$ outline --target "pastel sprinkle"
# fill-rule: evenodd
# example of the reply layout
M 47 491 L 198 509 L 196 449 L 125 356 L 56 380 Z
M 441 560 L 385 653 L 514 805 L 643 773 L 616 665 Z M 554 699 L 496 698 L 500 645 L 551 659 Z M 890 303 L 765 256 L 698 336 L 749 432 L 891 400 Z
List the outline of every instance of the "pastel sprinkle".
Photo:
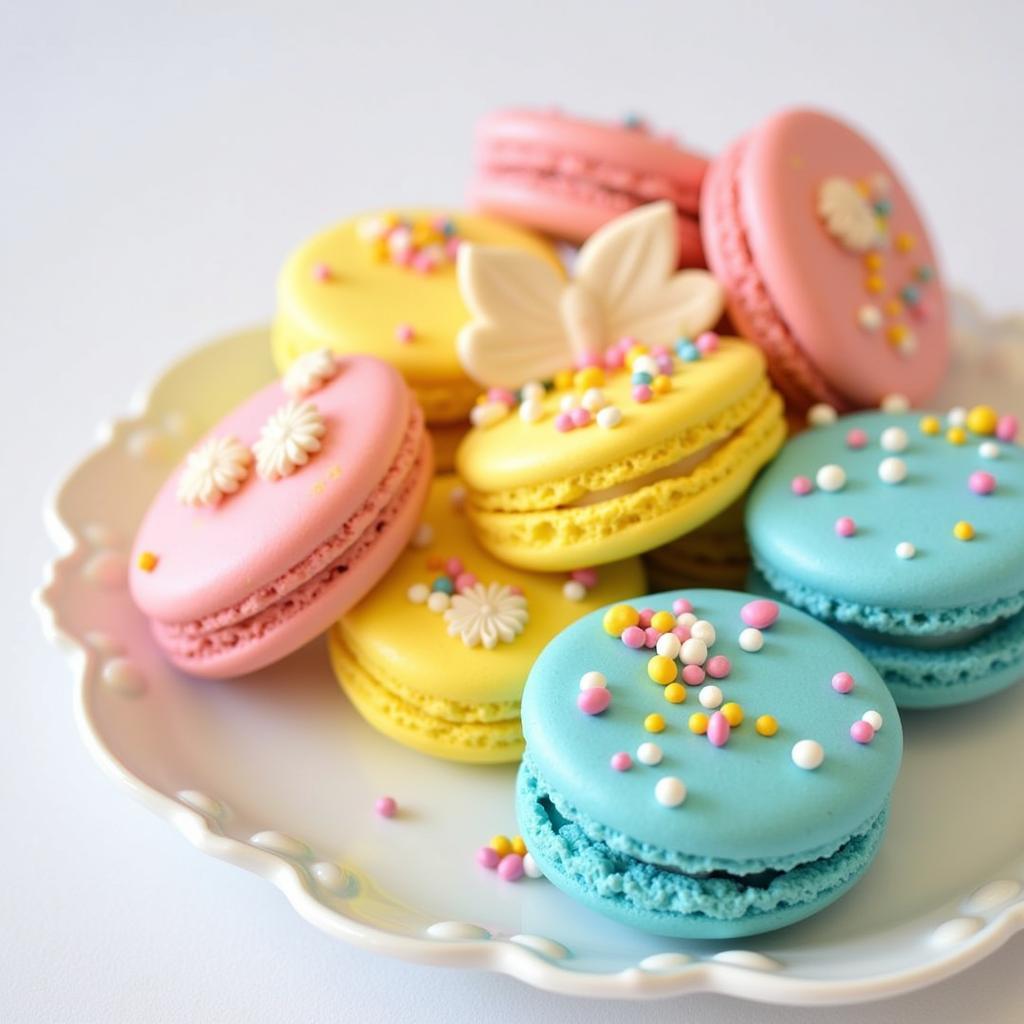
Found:
M 605 687 L 593 687 L 580 692 L 577 698 L 577 705 L 580 711 L 588 715 L 599 715 L 607 709 L 611 702 L 611 692 Z
M 666 725 L 664 717 L 660 714 L 656 713 L 651 713 L 644 718 L 644 727 L 646 731 L 653 733 L 660 733 L 664 731 Z
M 840 465 L 828 464 L 818 469 L 815 478 L 816 484 L 822 490 L 828 492 L 836 492 L 842 489 L 846 483 L 846 473 Z
M 839 537 L 848 538 L 854 536 L 857 531 L 855 522 L 851 517 L 843 516 L 836 520 L 834 527 L 835 532 Z
M 632 396 L 637 403 L 647 403 L 653 396 L 653 392 L 650 386 L 646 384 L 640 384 L 633 387 L 632 392 Z
M 760 630 L 752 627 L 749 627 L 741 631 L 739 638 L 739 644 L 742 650 L 751 653 L 755 653 L 761 650 L 764 645 L 764 636 Z
M 654 609 L 648 608 L 644 608 L 639 611 L 639 624 L 642 628 L 646 629 L 652 624 L 652 620 L 655 613 Z
M 702 687 L 698 693 L 698 699 L 701 705 L 709 710 L 719 708 L 723 701 L 723 694 L 721 689 L 717 685 L 709 684 Z
M 999 420 L 998 414 L 991 406 L 979 405 L 974 407 L 967 413 L 966 426 L 971 432 L 981 435 L 991 435 L 995 433 Z
M 720 712 L 726 719 L 731 727 L 735 728 L 742 724 L 744 717 L 744 713 L 741 705 L 736 702 L 727 702 L 721 706 Z
M 862 716 L 862 720 L 872 726 L 873 730 L 877 733 L 882 729 L 883 723 L 883 719 L 881 715 L 877 710 L 872 709 L 865 712 Z
M 708 715 L 703 712 L 695 712 L 689 716 L 688 723 L 688 727 L 691 732 L 698 735 L 702 735 L 706 734 L 710 720 Z
M 700 665 L 694 664 L 688 664 L 683 667 L 682 672 L 682 679 L 687 685 L 694 686 L 703 684 L 705 680 L 706 676 L 705 670 Z
M 523 857 L 515 853 L 510 853 L 501 859 L 497 869 L 498 876 L 507 881 L 516 881 L 524 875 Z
M 687 665 L 698 665 L 703 666 L 708 656 L 707 644 L 702 640 L 691 636 L 691 638 L 685 641 L 682 645 L 680 653 L 681 660 Z
M 780 610 L 778 604 L 768 599 L 759 599 L 746 603 L 740 610 L 740 617 L 746 625 L 759 630 L 767 629 L 778 620 Z
M 967 434 L 965 429 L 961 426 L 957 425 L 949 428 L 946 433 L 946 438 L 949 443 L 957 446 L 965 444 L 967 439 Z
M 524 873 L 528 878 L 535 879 L 542 877 L 542 872 L 531 854 L 528 851 L 523 857 L 523 865 Z
M 395 336 L 396 340 L 403 344 L 411 342 L 415 337 L 415 330 L 411 324 L 407 323 L 399 323 L 395 329 Z
M 961 520 L 954 525 L 953 532 L 954 536 L 959 540 L 964 541 L 971 541 L 975 536 L 975 531 L 973 526 L 970 522 Z
M 850 732 L 851 738 L 856 742 L 862 744 L 868 744 L 874 739 L 874 730 L 869 723 L 862 719 L 855 722 L 851 725 Z
M 644 629 L 639 626 L 634 625 L 628 627 L 622 632 L 621 637 L 622 642 L 628 647 L 635 649 L 640 649 L 646 645 L 646 634 Z
M 561 412 L 555 416 L 554 425 L 559 432 L 567 432 L 573 429 L 574 425 L 571 414 L 567 412 Z
M 759 735 L 770 737 L 775 735 L 778 730 L 778 722 L 774 716 L 766 714 L 758 717 L 755 722 L 755 729 Z
M 581 428 L 590 424 L 592 417 L 590 412 L 584 408 L 575 408 L 570 414 L 574 427 Z
M 411 603 L 419 605 L 425 604 L 430 596 L 431 592 L 428 586 L 423 583 L 418 583 L 409 587 L 407 591 L 407 598 Z
M 678 666 L 676 661 L 666 655 L 656 654 L 648 661 L 647 672 L 650 679 L 654 682 L 664 686 L 675 681 L 678 674 Z
M 137 565 L 140 570 L 148 573 L 153 571 L 156 567 L 158 563 L 158 556 L 149 551 L 141 551 L 137 560 Z
M 880 437 L 880 443 L 883 450 L 890 452 L 896 453 L 904 451 L 908 447 L 909 441 L 909 436 L 904 428 L 896 426 L 885 428 Z
M 564 582 L 562 590 L 564 597 L 568 600 L 578 602 L 585 599 L 587 592 L 586 588 L 581 582 L 571 579 Z
M 686 698 L 686 690 L 684 686 L 677 682 L 672 682 L 664 688 L 663 695 L 668 702 L 675 704 L 679 704 L 685 702 Z
M 673 601 L 672 609 L 673 613 L 677 616 L 681 614 L 693 612 L 693 605 L 688 599 L 682 598 L 678 598 Z
M 968 483 L 970 489 L 974 494 L 985 496 L 992 494 L 996 489 L 996 478 L 989 472 L 980 470 L 971 473 Z
M 924 435 L 931 436 L 935 436 L 939 434 L 941 430 L 941 424 L 938 418 L 931 415 L 923 417 L 919 423 L 919 428 Z
M 811 739 L 804 739 L 797 742 L 792 748 L 791 755 L 793 762 L 797 767 L 807 770 L 815 770 L 823 763 L 825 756 L 821 744 Z
M 907 465 L 903 459 L 896 457 L 887 457 L 880 462 L 878 468 L 878 476 L 882 482 L 893 485 L 900 484 L 906 480 L 908 472 Z
M 648 626 L 645 630 L 645 647 L 652 649 L 656 647 L 657 642 L 660 638 L 662 632 L 652 626 Z
M 681 779 L 671 776 L 665 776 L 658 780 L 655 786 L 655 798 L 660 805 L 667 807 L 675 807 L 680 805 L 685 801 L 687 793 L 686 787 Z
M 670 659 L 674 659 L 678 657 L 681 649 L 681 641 L 674 631 L 662 634 L 657 641 L 655 648 L 658 654 Z
M 604 674 L 599 671 L 591 670 L 583 674 L 580 679 L 579 685 L 580 691 L 596 688 L 602 688 L 607 687 L 607 680 Z
M 672 629 L 676 624 L 676 617 L 671 612 L 662 610 L 653 613 L 650 619 L 650 625 L 660 632 L 666 632 Z
M 610 762 L 611 767 L 616 771 L 623 772 L 631 769 L 633 762 L 632 758 L 629 753 L 620 751 L 612 755 Z
M 904 413 L 908 411 L 910 407 L 909 399 L 905 395 L 898 393 L 892 393 L 883 397 L 879 406 L 884 412 L 892 414 Z
M 316 264 L 313 269 L 313 276 L 315 280 L 322 283 L 330 281 L 333 277 L 333 273 L 329 265 L 321 262 Z
M 850 673 L 843 671 L 834 674 L 831 680 L 831 686 L 837 693 L 846 694 L 852 691 L 855 684 L 854 679 Z
M 398 808 L 396 800 L 390 796 L 382 796 L 377 799 L 375 803 L 375 812 L 380 816 L 386 818 L 392 818 L 396 815 Z
M 907 560 L 913 559 L 916 555 L 916 548 L 910 541 L 902 541 L 896 545 L 895 552 L 900 559 Z
M 707 735 L 708 741 L 717 747 L 722 747 L 728 742 L 731 731 L 731 726 L 725 714 L 720 711 L 716 711 L 709 719 L 707 730 Z
M 984 441 L 979 446 L 979 455 L 984 458 L 989 459 L 998 459 L 1001 453 L 1001 450 L 998 444 L 992 441 Z
M 710 331 L 705 331 L 697 338 L 696 345 L 699 352 L 704 355 L 710 354 L 716 351 L 719 346 L 719 336 L 716 332 Z
M 611 636 L 620 637 L 626 628 L 639 624 L 639 612 L 630 605 L 620 604 L 608 609 L 601 620 L 604 631 Z
M 794 494 L 798 496 L 804 496 L 810 493 L 813 489 L 812 481 L 807 476 L 797 475 L 791 482 L 791 489 Z
M 477 863 L 490 870 L 496 869 L 501 859 L 499 854 L 492 846 L 482 846 L 477 850 L 476 857 Z
M 597 586 L 599 579 L 598 571 L 594 568 L 585 568 L 574 570 L 570 574 L 570 578 L 580 583 L 588 589 L 590 589 Z
M 1005 414 L 999 418 L 996 428 L 996 437 L 1000 440 L 1007 443 L 1011 443 L 1015 441 L 1018 433 L 1019 426 L 1017 417 L 1011 414 Z
M 622 414 L 618 407 L 609 404 L 597 412 L 596 419 L 599 427 L 603 429 L 613 429 L 621 423 L 622 419 Z
M 636 754 L 636 759 L 641 763 L 648 766 L 654 766 L 660 763 L 663 757 L 663 753 L 660 747 L 656 744 L 652 742 L 643 742 L 638 748 Z
M 835 422 L 838 416 L 836 409 L 828 403 L 817 403 L 812 405 L 807 414 L 807 420 L 809 425 L 814 426 L 822 426 L 829 425 Z
M 857 428 L 851 428 L 846 435 L 846 443 L 849 448 L 856 450 L 863 449 L 867 444 L 869 439 L 867 434 L 863 429 Z
M 708 659 L 705 665 L 706 674 L 712 678 L 721 679 L 727 678 L 731 670 L 731 662 L 725 655 L 717 655 Z

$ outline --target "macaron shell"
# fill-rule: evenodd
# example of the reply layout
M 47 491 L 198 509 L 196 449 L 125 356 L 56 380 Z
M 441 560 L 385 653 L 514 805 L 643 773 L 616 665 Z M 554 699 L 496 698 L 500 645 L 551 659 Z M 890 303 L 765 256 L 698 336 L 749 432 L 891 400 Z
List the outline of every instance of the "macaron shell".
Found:
M 413 397 L 394 368 L 376 359 L 355 356 L 340 360 L 338 374 L 306 399 L 317 407 L 327 427 L 318 452 L 288 477 L 271 481 L 260 478 L 254 463 L 238 491 L 223 498 L 217 506 L 196 508 L 179 502 L 176 494 L 182 466 L 177 468 L 159 491 L 136 534 L 129 585 L 136 602 L 149 617 L 168 622 L 188 622 L 232 606 L 292 568 L 343 526 L 381 481 L 394 460 L 409 427 Z M 256 442 L 267 419 L 290 399 L 279 382 L 273 382 L 227 416 L 205 436 L 233 436 L 249 447 Z M 153 552 L 159 561 L 154 572 L 143 572 L 136 564 L 141 551 Z
M 876 405 L 884 395 L 895 392 L 907 395 L 914 404 L 922 404 L 936 391 L 948 364 L 949 339 L 945 297 L 929 235 L 910 194 L 889 162 L 860 135 L 835 119 L 814 111 L 796 110 L 769 119 L 749 136 L 739 175 L 739 189 L 745 233 L 758 270 L 778 312 L 816 368 L 855 405 Z M 884 292 L 876 295 L 865 288 L 868 275 L 863 254 L 848 251 L 827 231 L 818 213 L 819 191 L 824 181 L 839 176 L 860 183 L 880 175 L 887 179 L 892 210 L 889 225 L 890 238 L 905 234 L 914 241 L 909 252 L 900 252 L 892 245 L 882 251 Z M 922 319 L 900 317 L 918 339 L 916 353 L 903 355 L 886 340 L 885 328 L 870 332 L 858 324 L 858 313 L 866 304 L 882 308 L 887 300 L 898 299 L 903 287 L 917 284 L 916 269 L 927 266 L 934 278 L 920 288 L 927 315 Z
M 739 612 L 751 595 L 713 590 L 672 591 L 643 598 L 635 605 L 668 610 L 676 597 L 685 596 L 718 633 L 711 655 L 725 654 L 733 665 L 727 678 L 718 681 L 727 701 L 739 702 L 746 716 L 723 748 L 688 730 L 689 715 L 701 708 L 696 687 L 687 687 L 686 702 L 672 705 L 646 673 L 650 650 L 633 650 L 604 631 L 600 610 L 577 622 L 548 645 L 532 668 L 523 699 L 523 723 L 528 755 L 546 784 L 577 808 L 581 817 L 655 848 L 720 862 L 764 863 L 838 845 L 882 810 L 898 770 L 902 747 L 901 725 L 890 694 L 869 661 L 839 634 L 801 612 L 782 605 L 778 620 L 765 633 L 765 646 L 756 653 L 743 652 L 737 639 L 744 626 Z M 610 707 L 600 715 L 584 715 L 576 705 L 581 674 L 593 670 L 604 672 L 612 696 Z M 613 771 L 608 760 L 619 750 L 634 755 L 643 742 L 656 742 L 665 755 L 656 767 L 636 762 L 628 772 Z M 799 769 L 790 758 L 793 745 L 800 739 L 816 739 L 825 749 L 825 762 L 816 770 Z M 654 786 L 663 776 L 678 776 L 688 788 L 685 803 L 669 809 L 655 800 Z M 869 745 L 851 740 L 850 726 L 869 710 L 879 711 L 885 723 Z M 776 716 L 780 730 L 771 738 L 757 734 L 753 723 L 763 713 Z M 854 691 L 844 695 L 832 690 L 831 677 L 842 670 L 855 678 Z M 644 728 L 645 717 L 654 711 L 664 716 L 666 729 L 654 735 Z

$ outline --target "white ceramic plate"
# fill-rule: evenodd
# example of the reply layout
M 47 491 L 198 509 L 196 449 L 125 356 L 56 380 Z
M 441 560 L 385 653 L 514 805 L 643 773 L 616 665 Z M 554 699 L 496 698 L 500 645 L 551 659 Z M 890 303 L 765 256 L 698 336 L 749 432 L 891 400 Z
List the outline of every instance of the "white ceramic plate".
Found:
M 203 851 L 260 874 L 279 887 L 302 918 L 343 940 L 417 962 L 496 969 L 543 988 L 570 994 L 641 997 L 712 990 L 764 1001 L 820 1004 L 868 1000 L 937 981 L 989 954 L 1024 924 L 1024 685 L 967 709 L 905 715 L 906 759 L 894 796 L 891 830 L 876 864 L 849 896 L 805 923 L 734 946 L 725 943 L 664 941 L 610 923 L 573 903 L 542 879 L 507 883 L 475 864 L 474 851 L 494 833 L 514 833 L 512 767 L 473 768 L 434 761 L 397 746 L 375 733 L 352 711 L 333 681 L 322 641 L 249 679 L 217 682 L 188 679 L 163 663 L 125 589 L 126 555 L 136 524 L 155 489 L 195 437 L 272 375 L 265 332 L 257 331 L 208 344 L 169 369 L 137 403 L 136 413 L 105 428 L 99 448 L 70 472 L 46 513 L 60 551 L 37 598 L 49 634 L 69 651 L 74 668 L 76 713 L 85 742 L 106 772 Z M 988 322 L 968 303 L 959 301 L 957 368 L 948 402 L 983 400 L 1024 414 L 1024 320 Z M 394 794 L 403 810 L 393 821 L 375 816 L 373 802 L 381 794 Z

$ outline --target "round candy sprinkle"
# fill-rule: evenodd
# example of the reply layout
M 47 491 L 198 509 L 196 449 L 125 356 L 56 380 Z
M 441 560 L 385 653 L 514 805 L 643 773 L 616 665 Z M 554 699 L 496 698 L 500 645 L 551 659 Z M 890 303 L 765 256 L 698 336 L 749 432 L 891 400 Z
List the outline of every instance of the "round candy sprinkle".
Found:
M 525 843 L 521 835 L 515 835 L 511 841 L 511 851 L 523 857 L 527 851 Z
M 1005 414 L 999 418 L 995 432 L 998 439 L 1007 443 L 1012 443 L 1016 438 L 1019 429 L 1018 418 L 1011 414 Z
M 603 429 L 612 429 L 618 426 L 622 421 L 622 414 L 619 408 L 613 405 L 608 405 L 598 411 L 596 415 L 596 419 L 599 427 Z
M 662 715 L 657 713 L 651 713 L 644 718 L 644 727 L 646 731 L 654 733 L 659 733 L 665 730 L 665 721 Z
M 636 625 L 627 627 L 622 633 L 621 638 L 622 642 L 627 646 L 636 649 L 643 648 L 646 644 L 646 634 L 644 629 Z
M 540 399 L 544 397 L 545 391 L 544 385 L 538 381 L 529 381 L 520 388 L 520 393 L 523 400 Z
M 738 727 L 744 721 L 744 713 L 741 705 L 735 702 L 727 702 L 721 706 L 720 712 L 726 719 L 732 728 Z
M 322 283 L 333 280 L 333 271 L 326 263 L 317 263 L 313 269 L 313 276 L 315 280 Z
M 811 480 L 805 476 L 798 475 L 792 479 L 790 487 L 793 493 L 798 496 L 805 496 L 813 491 L 813 485 Z
M 583 674 L 580 679 L 579 685 L 580 691 L 596 688 L 603 688 L 607 686 L 607 680 L 604 674 L 599 671 L 591 670 Z
M 710 717 L 707 728 L 707 738 L 715 747 L 722 747 L 728 742 L 731 731 L 731 727 L 727 717 L 720 711 L 716 711 Z
M 591 413 L 595 414 L 607 405 L 607 401 L 603 392 L 598 387 L 593 387 L 586 390 L 583 395 L 581 401 L 581 407 Z
M 670 611 L 658 611 L 653 614 L 650 621 L 650 625 L 662 633 L 671 630 L 676 624 L 676 617 Z
M 647 403 L 653 396 L 653 389 L 647 384 L 638 384 L 633 387 L 632 392 L 632 396 L 637 403 Z
M 710 709 L 717 709 L 722 704 L 723 698 L 722 690 L 716 685 L 709 684 L 702 687 L 698 694 L 698 700 L 703 707 Z
M 570 578 L 579 582 L 585 587 L 589 589 L 598 585 L 599 577 L 597 569 L 591 567 L 573 570 L 570 574 Z
M 591 414 L 586 408 L 575 408 L 570 414 L 574 427 L 581 428 L 587 426 L 591 421 Z
M 430 590 L 425 583 L 419 583 L 411 586 L 407 592 L 407 597 L 410 602 L 416 604 L 425 604 L 430 596 Z
M 651 625 L 651 621 L 654 614 L 654 609 L 645 608 L 640 610 L 639 615 L 639 625 L 645 629 Z
M 705 620 L 697 620 L 690 628 L 691 637 L 703 641 L 708 648 L 714 645 L 717 637 L 716 631 L 713 625 L 709 622 Z
M 681 648 L 681 642 L 678 636 L 671 632 L 666 632 L 658 640 L 656 646 L 656 650 L 658 654 L 669 659 L 674 659 L 679 655 Z
M 522 421 L 528 423 L 534 423 L 538 421 L 543 417 L 544 411 L 543 404 L 540 399 L 531 398 L 523 401 L 519 408 L 518 413 Z
M 501 858 L 497 851 L 490 846 L 481 846 L 476 853 L 476 860 L 482 866 L 490 870 L 496 869 L 499 863 Z
M 862 744 L 868 744 L 874 739 L 874 730 L 870 724 L 863 720 L 859 720 L 851 724 L 850 733 L 851 738 L 856 742 Z
M 868 435 L 863 429 L 857 428 L 853 428 L 848 431 L 846 437 L 846 443 L 849 448 L 857 450 L 862 449 L 868 444 Z
M 704 331 L 697 339 L 696 344 L 699 351 L 703 354 L 710 354 L 718 349 L 719 341 L 719 335 L 713 331 Z
M 663 755 L 661 748 L 656 744 L 652 742 L 644 742 L 637 748 L 636 757 L 639 762 L 648 766 L 654 766 L 661 762 Z
M 897 393 L 894 393 L 884 396 L 879 406 L 884 412 L 891 413 L 903 413 L 908 411 L 910 407 L 909 399 L 904 395 Z
M 678 674 L 678 667 L 676 662 L 671 658 L 657 653 L 648 661 L 647 668 L 648 675 L 652 681 L 664 686 L 675 681 Z
M 964 521 L 958 521 L 954 526 L 953 531 L 954 535 L 958 540 L 965 541 L 969 541 L 973 539 L 975 535 L 975 531 L 971 523 Z
M 565 413 L 571 416 L 572 411 L 576 408 L 576 397 L 572 394 L 566 394 L 561 399 L 559 405 L 561 412 Z
M 708 659 L 704 667 L 707 675 L 716 679 L 722 679 L 727 678 L 731 670 L 731 662 L 725 655 L 717 655 Z
M 829 464 L 822 467 L 817 471 L 815 479 L 818 487 L 822 490 L 828 492 L 838 492 L 846 485 L 846 474 L 841 466 L 834 464 Z
M 620 772 L 626 771 L 631 768 L 633 763 L 632 758 L 628 752 L 618 752 L 613 754 L 610 760 L 610 764 L 613 769 Z
M 707 658 L 708 652 L 706 643 L 702 640 L 692 637 L 682 644 L 680 655 L 683 662 L 688 665 L 694 664 L 699 665 L 703 665 Z
M 791 757 L 795 765 L 803 769 L 810 770 L 818 769 L 824 760 L 824 751 L 821 745 L 816 740 L 804 739 L 797 742 L 792 748 Z
M 902 541 L 896 545 L 895 552 L 900 559 L 906 560 L 913 559 L 916 555 L 916 548 L 910 541 Z
M 671 776 L 665 776 L 658 780 L 655 786 L 655 798 L 660 805 L 667 807 L 675 807 L 680 805 L 685 801 L 687 793 L 686 787 L 681 779 Z
M 903 452 L 908 447 L 909 441 L 909 436 L 904 428 L 896 426 L 885 428 L 880 437 L 880 443 L 883 450 L 895 453 Z
M 981 457 L 988 459 L 995 459 L 999 457 L 1001 453 L 1000 447 L 996 442 L 990 441 L 984 441 L 979 446 L 979 453 Z
M 673 682 L 666 686 L 663 692 L 665 699 L 671 703 L 677 704 L 685 702 L 686 698 L 686 691 L 684 686 L 677 682 Z
M 398 808 L 397 802 L 393 797 L 387 796 L 382 796 L 377 799 L 375 803 L 375 811 L 380 817 L 391 818 L 396 815 Z
M 605 711 L 611 703 L 611 693 L 606 687 L 594 687 L 580 692 L 577 698 L 577 705 L 580 711 L 588 715 L 598 715 Z
M 645 630 L 645 646 L 652 649 L 656 647 L 657 642 L 661 635 L 660 631 L 649 625 Z
M 572 419 L 571 414 L 566 412 L 561 412 L 555 417 L 554 424 L 555 428 L 560 432 L 567 432 L 573 429 L 574 425 Z
M 697 616 L 691 611 L 686 611 L 678 614 L 676 620 L 677 624 L 680 626 L 685 626 L 688 630 L 697 620 Z
M 692 686 L 699 685 L 705 681 L 706 675 L 704 668 L 695 664 L 688 664 L 683 667 L 682 674 L 682 678 L 685 683 Z
M 958 406 L 950 409 L 947 415 L 947 423 L 953 427 L 962 427 L 966 424 L 967 416 L 967 410 L 963 407 Z
M 883 719 L 878 711 L 873 709 L 865 712 L 862 716 L 862 720 L 870 725 L 876 734 L 882 729 L 883 723 Z
M 853 536 L 857 533 L 857 528 L 855 522 L 851 517 L 843 516 L 836 520 L 834 527 L 835 532 L 839 537 L 848 538 Z
M 446 593 L 442 591 L 435 591 L 429 594 L 427 601 L 427 606 L 429 610 L 436 613 L 440 613 L 444 611 L 449 607 L 451 600 L 450 596 Z
M 740 610 L 740 617 L 747 626 L 760 630 L 768 629 L 778 619 L 780 608 L 775 602 L 767 599 L 759 599 L 746 603 Z
M 605 632 L 612 636 L 620 637 L 627 627 L 636 625 L 639 621 L 639 614 L 636 609 L 629 605 L 622 604 L 611 607 L 605 614 L 602 623 Z
M 774 716 L 766 714 L 760 716 L 756 719 L 755 726 L 757 733 L 763 736 L 768 737 L 774 736 L 778 730 L 778 722 Z
M 809 410 L 807 416 L 807 421 L 810 426 L 822 426 L 829 425 L 835 422 L 837 418 L 837 412 L 834 407 L 826 403 L 815 403 Z
M 831 686 L 837 693 L 846 694 L 852 691 L 854 687 L 854 679 L 850 673 L 843 671 L 834 674 L 831 680 Z
M 764 645 L 764 637 L 762 632 L 758 629 L 752 627 L 748 627 L 741 631 L 739 635 L 739 645 L 743 651 L 754 653 L 760 651 Z
M 923 417 L 919 423 L 919 428 L 923 434 L 930 436 L 934 436 L 940 433 L 941 428 L 941 424 L 938 418 L 931 415 Z
M 682 598 L 678 598 L 673 601 L 672 611 L 677 616 L 686 613 L 693 613 L 693 605 L 688 599 Z
M 584 600 L 587 592 L 585 586 L 579 581 L 570 579 L 565 582 L 562 589 L 563 595 L 567 600 L 578 602 Z
M 992 494 L 996 488 L 996 479 L 993 474 L 986 471 L 978 471 L 971 473 L 968 481 L 970 490 L 974 493 L 983 496 Z
M 878 475 L 881 481 L 888 484 L 900 484 L 907 478 L 907 468 L 906 463 L 902 459 L 895 457 L 889 457 L 882 460 L 878 467 Z
M 498 875 L 505 881 L 516 881 L 524 875 L 523 857 L 515 853 L 511 853 L 502 858 L 497 868 Z
M 946 433 L 946 439 L 951 444 L 959 446 L 965 444 L 967 439 L 967 434 L 964 428 L 960 426 L 953 426 L 948 429 Z
M 523 869 L 526 876 L 532 879 L 536 879 L 542 877 L 542 873 L 534 858 L 530 853 L 523 854 Z
M 709 725 L 709 716 L 703 712 L 695 712 L 689 716 L 688 722 L 688 726 L 691 732 L 695 734 L 702 735 L 706 733 Z
M 995 410 L 989 406 L 979 405 L 973 407 L 969 412 L 966 419 L 966 427 L 974 433 L 981 435 L 991 435 L 995 433 L 999 418 Z

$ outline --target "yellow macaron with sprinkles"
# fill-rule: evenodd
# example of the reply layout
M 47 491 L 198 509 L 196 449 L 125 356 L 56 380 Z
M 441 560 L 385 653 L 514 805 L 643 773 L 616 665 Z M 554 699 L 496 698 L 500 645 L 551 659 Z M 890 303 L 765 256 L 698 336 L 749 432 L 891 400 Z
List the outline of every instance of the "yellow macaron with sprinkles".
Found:
M 581 616 L 611 602 L 622 601 L 645 591 L 640 559 L 570 573 L 534 573 L 503 566 L 477 544 L 465 524 L 463 488 L 452 474 L 435 477 L 419 531 L 384 580 L 329 631 L 330 658 L 342 689 L 369 724 L 403 745 L 433 756 L 465 762 L 490 763 L 518 761 L 524 747 L 519 712 L 522 689 L 534 660 L 553 637 Z
M 471 245 L 459 250 L 459 283 L 473 318 L 460 334 L 458 351 L 469 374 L 486 388 L 472 414 L 474 425 L 456 452 L 456 466 L 468 489 L 467 513 L 481 545 L 508 564 L 539 571 L 562 571 L 614 561 L 659 547 L 699 527 L 738 499 L 785 440 L 782 401 L 769 384 L 764 358 L 754 345 L 713 332 L 724 308 L 722 288 L 706 271 L 676 271 L 678 242 L 670 204 L 654 202 L 610 222 L 583 245 L 568 283 L 530 253 Z
M 450 453 L 462 432 L 478 391 L 461 368 L 456 352 L 456 338 L 469 316 L 459 294 L 454 266 L 458 249 L 466 242 L 509 247 L 535 255 L 553 268 L 560 267 L 553 247 L 536 235 L 493 218 L 439 209 L 404 208 L 379 211 L 353 217 L 305 241 L 289 257 L 279 278 L 277 311 L 272 333 L 273 360 L 282 374 L 303 353 L 326 348 L 340 354 L 371 354 L 396 366 L 414 391 L 435 437 L 438 465 L 450 465 Z

